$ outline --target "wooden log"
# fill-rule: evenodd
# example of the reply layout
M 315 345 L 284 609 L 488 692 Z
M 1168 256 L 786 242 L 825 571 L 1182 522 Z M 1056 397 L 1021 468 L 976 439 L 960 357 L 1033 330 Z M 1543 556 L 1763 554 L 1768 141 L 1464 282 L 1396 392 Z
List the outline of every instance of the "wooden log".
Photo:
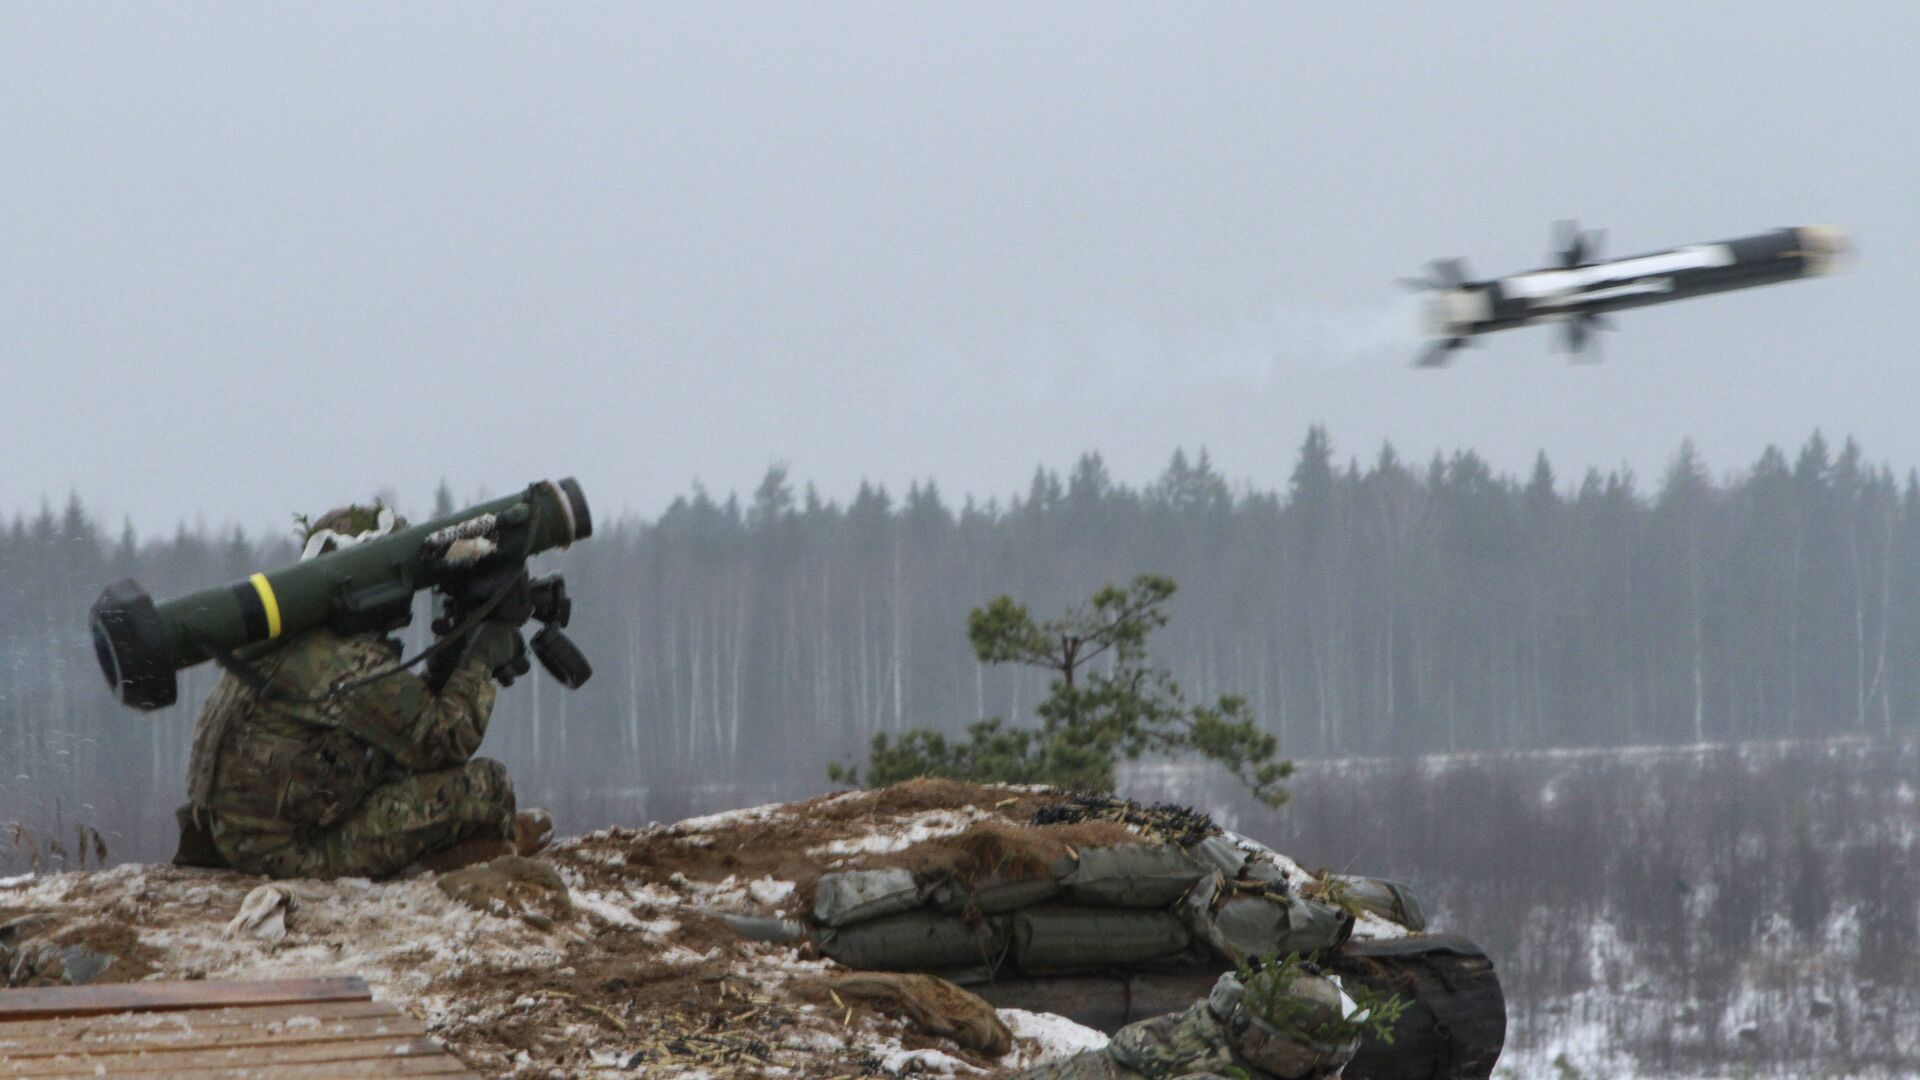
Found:
M 0 990 L 0 1022 L 132 1012 L 163 1011 L 228 1006 L 252 1006 L 300 1002 L 363 1001 L 372 999 L 365 980 L 351 976 L 341 977 L 222 982 L 208 981 L 121 984 Z

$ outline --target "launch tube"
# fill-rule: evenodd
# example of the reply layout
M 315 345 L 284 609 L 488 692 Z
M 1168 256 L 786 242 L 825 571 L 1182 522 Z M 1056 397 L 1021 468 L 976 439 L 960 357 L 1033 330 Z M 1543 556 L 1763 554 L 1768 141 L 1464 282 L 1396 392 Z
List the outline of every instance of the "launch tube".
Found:
M 350 631 L 371 628 L 398 610 L 410 610 L 413 592 L 449 581 L 460 572 L 447 557 L 449 546 L 460 539 L 479 543 L 484 566 L 517 560 L 590 537 L 593 528 L 588 505 L 575 479 L 536 482 L 525 490 L 277 570 L 253 574 L 241 581 L 157 603 L 131 578 L 108 586 L 90 612 L 95 651 L 108 685 L 124 704 L 147 711 L 174 703 L 178 694 L 175 673 L 224 653 L 240 653 L 328 625 Z

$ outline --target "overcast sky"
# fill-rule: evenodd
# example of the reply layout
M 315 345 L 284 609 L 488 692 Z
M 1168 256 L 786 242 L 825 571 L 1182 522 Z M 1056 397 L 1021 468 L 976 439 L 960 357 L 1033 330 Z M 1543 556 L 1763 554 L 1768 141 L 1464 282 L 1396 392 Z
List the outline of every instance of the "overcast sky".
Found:
M 111 522 L 169 531 L 179 519 L 260 528 L 385 487 L 418 506 L 443 476 L 463 495 L 574 473 L 601 513 L 655 513 L 692 484 L 748 492 L 773 461 L 842 499 L 864 478 L 986 496 L 1022 490 L 1033 469 L 1097 448 L 1120 480 L 1150 480 L 1175 448 L 1205 445 L 1232 480 L 1282 485 L 1309 423 L 1326 422 L 1342 455 L 1474 447 L 1513 470 L 1545 448 L 1568 483 L 1587 465 L 1627 463 L 1649 476 L 1691 435 L 1717 471 L 1747 465 L 1767 442 L 1800 443 L 1814 427 L 1858 436 L 1872 459 L 1920 465 L 1920 63 L 1920 5 L 1901 3 L 1420 3 L 1068 7 L 1063 5 L 12 5 L 0 10 L 0 509 L 80 494 Z M 1412 302 L 1391 283 L 1446 254 L 1489 276 L 1540 266 L 1556 217 L 1607 227 L 1616 255 L 1812 222 L 1845 225 L 1862 251 L 1845 274 L 1619 315 L 1602 366 L 1569 366 L 1546 330 L 1508 332 L 1445 371 L 1413 370 Z

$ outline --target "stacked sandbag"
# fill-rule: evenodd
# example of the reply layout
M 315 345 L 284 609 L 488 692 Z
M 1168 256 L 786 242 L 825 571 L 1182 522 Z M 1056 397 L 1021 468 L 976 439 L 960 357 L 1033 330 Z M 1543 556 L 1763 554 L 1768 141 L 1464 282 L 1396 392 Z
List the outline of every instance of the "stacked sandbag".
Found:
M 848 967 L 940 973 L 956 981 L 974 981 L 1003 974 L 1055 974 L 1115 967 L 1195 966 L 1211 958 L 1173 908 L 1205 875 L 1205 869 L 1176 847 L 1142 844 L 1072 850 L 1036 875 L 983 874 L 971 879 L 950 873 L 923 881 L 904 868 L 849 870 L 823 875 L 816 887 L 811 917 L 820 951 Z
M 1222 833 L 1198 842 L 1192 850 L 1211 867 L 1208 879 L 1186 896 L 1181 907 L 1187 922 L 1215 953 L 1238 965 L 1256 956 L 1306 955 L 1331 951 L 1345 941 L 1352 931 L 1353 916 L 1340 906 L 1298 894 L 1271 851 Z
M 1272 851 L 1217 831 L 1190 844 L 1152 841 L 1073 849 L 1045 866 L 967 874 L 950 871 L 918 875 L 903 866 L 830 872 L 818 880 L 810 917 L 821 953 L 853 969 L 934 972 L 957 982 L 975 982 L 1008 975 L 1051 976 L 1114 970 L 1145 971 L 1215 970 L 1256 957 L 1329 952 L 1347 939 L 1354 917 L 1339 904 L 1300 895 Z M 1329 894 L 1391 909 L 1401 894 L 1371 887 L 1371 879 L 1346 879 L 1362 883 Z M 1399 906 L 1417 913 L 1418 907 L 1406 893 Z

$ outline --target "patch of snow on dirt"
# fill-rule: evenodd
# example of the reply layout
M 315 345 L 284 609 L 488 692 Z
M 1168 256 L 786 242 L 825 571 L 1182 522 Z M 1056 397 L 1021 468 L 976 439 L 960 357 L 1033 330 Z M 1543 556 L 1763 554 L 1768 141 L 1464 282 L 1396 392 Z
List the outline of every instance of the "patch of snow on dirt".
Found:
M 809 849 L 808 854 L 821 857 L 895 853 L 929 839 L 958 834 L 974 824 L 994 816 L 975 807 L 969 807 L 959 810 L 936 809 L 902 817 L 882 828 L 875 829 L 861 836 L 839 840 Z
M 880 1054 L 880 1069 L 895 1076 L 932 1075 L 952 1076 L 965 1074 L 978 1075 L 985 1071 L 949 1054 L 933 1049 L 907 1050 L 903 1049 Z
M 1003 1068 L 1018 1070 L 1052 1059 L 1104 1048 L 1110 1040 L 1106 1034 L 1058 1015 L 1013 1008 L 997 1009 L 999 1018 L 1007 1025 L 1015 1040 L 1014 1049 L 997 1063 Z
M 1363 940 L 1388 940 L 1410 936 L 1411 932 L 1406 927 L 1385 918 L 1371 911 L 1361 911 L 1356 918 L 1352 933 L 1353 938 Z
M 765 907 L 773 908 L 792 896 L 796 889 L 795 882 L 777 880 L 769 877 L 748 881 L 746 888 L 748 895 L 756 902 Z
M 545 855 L 571 893 L 572 916 L 559 915 L 549 928 L 473 910 L 443 894 L 433 877 L 379 882 L 357 879 L 284 881 L 286 937 L 278 942 L 222 932 L 263 879 L 239 873 L 150 866 L 0 879 L 0 911 L 41 912 L 114 924 L 157 955 L 149 976 L 158 979 L 248 979 L 357 974 L 383 999 L 418 1017 L 479 1076 L 573 1077 L 597 1072 L 679 1078 L 736 1076 L 822 1078 L 869 1073 L 990 1080 L 1042 1061 L 1107 1045 L 1107 1036 L 1061 1017 L 1016 1009 L 998 1012 L 1015 1037 L 1014 1050 L 997 1062 L 916 1032 L 883 1010 L 833 998 L 827 984 L 848 969 L 794 945 L 747 941 L 730 930 L 714 913 L 766 916 L 796 904 L 812 886 L 793 858 L 779 866 L 755 855 L 788 834 L 807 837 L 786 847 L 820 860 L 890 853 L 1011 815 L 998 792 L 983 792 L 974 802 L 927 809 L 927 796 L 910 791 L 889 810 L 867 792 L 710 815 L 673 826 L 610 830 L 556 841 Z M 1296 864 L 1249 840 L 1233 838 L 1301 884 L 1313 879 Z M 788 829 L 825 805 L 843 812 L 812 832 Z M 1363 936 L 1395 936 L 1400 929 L 1373 916 L 1362 921 Z
M 687 833 L 709 832 L 741 824 L 779 819 L 792 815 L 791 805 L 786 803 L 773 803 L 753 807 L 741 808 L 682 820 L 670 827 L 680 832 Z

